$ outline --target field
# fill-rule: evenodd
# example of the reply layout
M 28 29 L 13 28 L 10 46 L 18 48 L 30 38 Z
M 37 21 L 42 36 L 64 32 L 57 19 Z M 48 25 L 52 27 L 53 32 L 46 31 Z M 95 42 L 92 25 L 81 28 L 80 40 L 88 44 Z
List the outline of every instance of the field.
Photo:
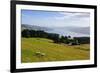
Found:
M 22 46 L 21 47 L 21 61 L 22 63 L 39 62 L 55 61 L 61 61 L 76 60 L 86 60 L 90 58 L 90 46 L 89 44 L 73 45 L 72 46 L 68 45 L 62 43 L 62 44 L 53 43 L 53 41 L 48 39 L 42 38 L 22 38 L 21 41 Z M 36 52 L 39 52 L 45 54 L 44 56 L 40 56 L 36 55 Z

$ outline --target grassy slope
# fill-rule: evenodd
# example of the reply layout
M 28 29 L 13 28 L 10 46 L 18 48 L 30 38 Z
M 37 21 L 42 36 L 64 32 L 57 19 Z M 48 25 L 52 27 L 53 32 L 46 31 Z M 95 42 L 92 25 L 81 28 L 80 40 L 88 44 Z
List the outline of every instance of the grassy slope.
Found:
M 90 50 L 89 45 L 90 44 L 78 45 L 74 46 L 70 46 L 63 44 L 57 44 L 52 42 L 54 41 L 42 38 L 27 38 L 29 39 L 25 38 L 22 38 L 22 57 L 21 55 L 22 59 L 22 62 L 37 62 L 52 61 L 58 61 L 73 60 L 82 60 L 89 59 L 89 55 L 90 53 L 89 48 Z M 41 57 L 36 56 L 35 53 L 38 52 L 38 51 L 46 54 L 45 56 Z

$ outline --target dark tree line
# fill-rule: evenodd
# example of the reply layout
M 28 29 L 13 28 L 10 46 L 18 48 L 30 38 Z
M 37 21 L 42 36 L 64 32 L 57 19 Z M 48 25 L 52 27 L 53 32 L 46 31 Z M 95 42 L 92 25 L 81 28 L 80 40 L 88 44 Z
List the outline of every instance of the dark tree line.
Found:
M 59 36 L 59 34 L 53 33 L 48 33 L 44 31 L 40 30 L 30 30 L 26 29 L 21 32 L 22 36 L 23 37 L 28 38 L 33 37 L 46 38 L 53 40 L 55 43 L 62 43 L 69 44 L 71 42 L 75 43 L 79 43 L 83 44 L 90 43 L 90 38 L 88 37 L 75 37 L 72 39 L 71 40 L 71 36 Z
M 74 37 L 74 39 L 78 40 L 79 43 L 82 44 L 90 43 L 90 37 Z
M 46 38 L 54 40 L 55 43 L 59 42 L 59 34 L 52 33 L 48 33 L 41 30 L 30 30 L 26 29 L 21 32 L 22 33 L 22 37 L 30 38 L 31 37 L 35 37 Z

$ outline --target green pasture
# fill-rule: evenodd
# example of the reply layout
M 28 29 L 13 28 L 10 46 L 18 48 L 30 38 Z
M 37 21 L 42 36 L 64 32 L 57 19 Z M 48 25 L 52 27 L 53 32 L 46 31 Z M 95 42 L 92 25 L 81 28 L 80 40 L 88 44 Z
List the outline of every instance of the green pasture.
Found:
M 90 58 L 90 46 L 89 44 L 73 45 L 69 45 L 61 43 L 60 44 L 54 43 L 53 42 L 53 41 L 48 39 L 42 38 L 22 38 L 21 41 L 21 62 L 24 63 L 37 62 L 41 62 L 56 61 L 67 61 L 71 60 L 69 61 L 74 60 L 86 60 Z M 36 55 L 36 52 L 39 52 L 45 54 L 44 56 L 40 56 Z

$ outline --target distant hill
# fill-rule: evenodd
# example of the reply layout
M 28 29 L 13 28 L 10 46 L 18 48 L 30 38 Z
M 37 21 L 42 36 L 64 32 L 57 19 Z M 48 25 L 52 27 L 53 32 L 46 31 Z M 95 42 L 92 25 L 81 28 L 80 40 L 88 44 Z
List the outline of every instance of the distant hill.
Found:
M 74 26 L 70 27 L 69 26 L 67 27 L 57 27 L 54 29 L 65 30 L 65 32 L 68 31 L 78 33 L 86 34 L 90 34 L 90 27 L 72 27 Z
M 21 30 L 27 29 L 32 30 L 42 30 L 49 33 L 56 33 L 62 35 L 68 35 L 76 37 L 81 36 L 89 36 L 90 34 L 90 27 L 76 27 L 72 26 L 64 27 L 44 27 L 35 25 L 23 24 L 21 26 Z
M 47 27 L 42 27 L 34 25 L 22 24 L 21 26 L 21 30 L 25 29 L 34 30 L 42 30 L 47 31 L 52 29 Z
M 69 31 L 75 32 L 78 33 L 86 34 L 90 34 L 90 27 L 67 27 Z

